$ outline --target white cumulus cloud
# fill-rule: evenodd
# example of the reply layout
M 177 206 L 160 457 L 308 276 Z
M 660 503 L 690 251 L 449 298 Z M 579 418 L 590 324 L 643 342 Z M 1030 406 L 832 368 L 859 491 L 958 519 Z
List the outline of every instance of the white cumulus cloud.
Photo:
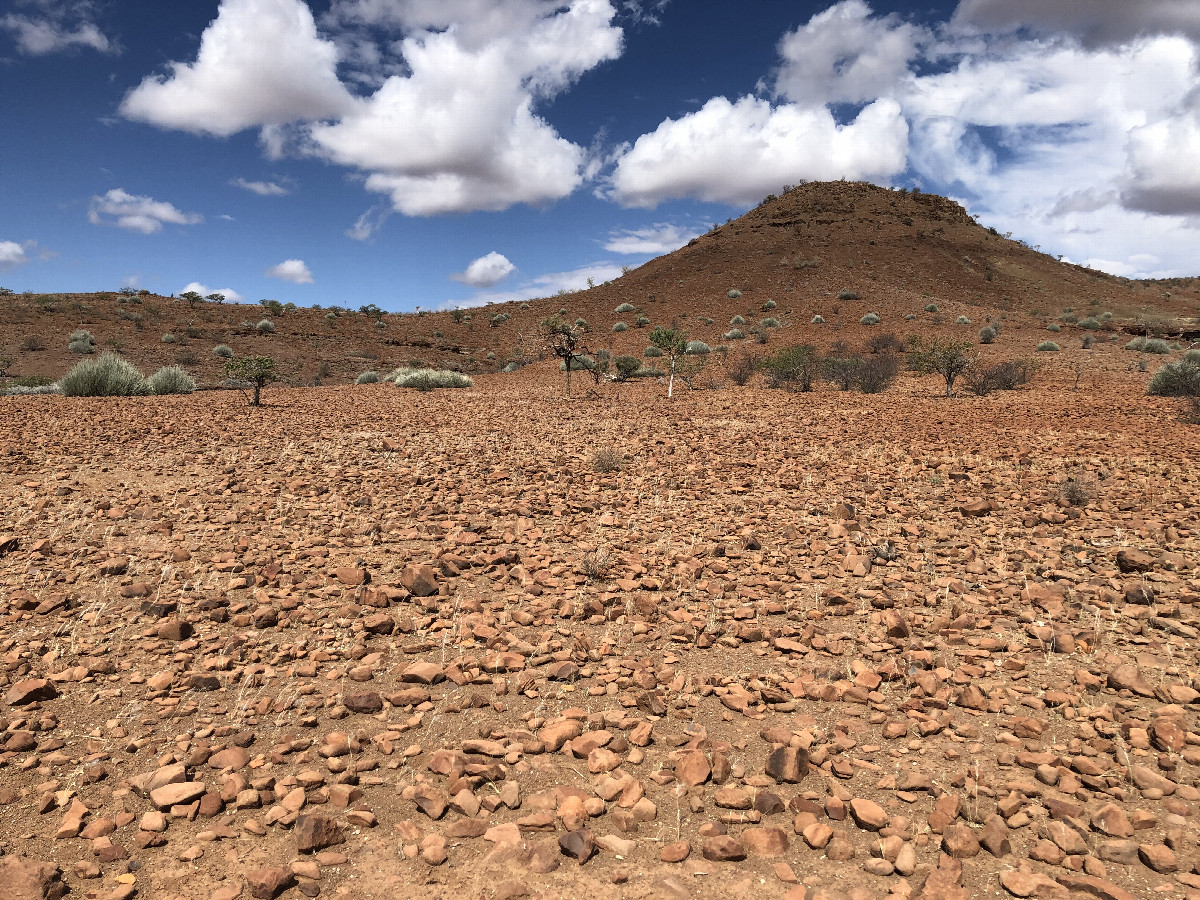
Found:
M 43 55 L 79 47 L 87 47 L 103 53 L 115 53 L 119 48 L 97 25 L 95 4 L 86 0 L 17 0 L 15 8 L 22 12 L 12 12 L 0 17 L 0 29 L 11 31 L 20 51 L 28 55 Z
M 497 252 L 493 251 L 482 257 L 476 259 L 469 264 L 464 272 L 453 274 L 451 279 L 475 287 L 491 287 L 508 277 L 516 268 L 505 256 Z
M 254 181 L 239 177 L 231 180 L 230 184 L 252 193 L 262 196 L 285 196 L 291 192 L 282 185 L 269 181 Z
M 168 202 L 155 200 L 147 196 L 131 194 L 120 188 L 110 190 L 103 195 L 93 196 L 87 217 L 92 224 L 114 226 L 147 234 L 160 232 L 164 224 L 190 225 L 203 223 L 203 215 L 183 212 Z
M 917 27 L 903 23 L 897 17 L 875 18 L 864 0 L 846 0 L 816 15 L 807 23 L 784 37 L 778 45 L 782 63 L 775 87 L 776 91 L 793 102 L 818 106 L 833 102 L 858 102 L 893 95 L 909 76 L 909 63 L 917 54 L 925 33 Z
M 582 73 L 621 53 L 621 30 L 610 23 L 616 12 L 607 0 L 577 0 L 563 5 L 519 0 L 498 3 L 458 0 L 454 2 L 401 4 L 360 2 L 343 5 L 338 14 L 402 28 L 406 34 L 396 46 L 407 72 L 388 77 L 373 95 L 356 102 L 353 109 L 333 122 L 312 125 L 311 135 L 315 152 L 336 163 L 367 172 L 366 188 L 388 195 L 397 211 L 413 216 L 476 210 L 501 210 L 518 203 L 542 204 L 571 194 L 583 180 L 588 155 L 583 148 L 561 137 L 537 112 L 537 102 L 563 90 Z
M 19 243 L 3 239 L 0 243 L 0 272 L 7 272 L 26 265 L 30 260 L 28 251 L 33 246 L 33 242 Z
M 308 284 L 313 283 L 313 277 L 308 267 L 302 259 L 289 259 L 270 267 L 265 272 L 266 276 L 297 284 Z
M 1124 42 L 1140 36 L 1160 34 L 1184 34 L 1200 40 L 1200 5 L 1189 0 L 1040 0 L 961 0 L 951 20 L 954 26 L 965 31 L 992 32 L 1024 28 L 1044 32 L 1065 32 L 1075 34 L 1089 44 Z
M 216 293 L 223 295 L 225 302 L 236 303 L 241 302 L 245 299 L 240 293 L 230 288 L 213 289 L 203 283 L 196 281 L 192 281 L 186 285 L 179 292 L 180 296 L 189 292 L 195 292 L 203 297 L 207 297 L 211 294 Z
M 658 223 L 641 228 L 620 230 L 610 233 L 602 245 L 605 250 L 615 253 L 631 255 L 649 255 L 654 256 L 672 252 L 703 233 L 703 229 L 691 229 L 668 223 Z
M 465 300 L 449 300 L 440 305 L 441 309 L 476 307 L 492 303 L 501 303 L 553 296 L 561 292 L 572 292 L 588 288 L 590 279 L 593 286 L 618 278 L 622 273 L 621 266 L 606 262 L 596 262 L 568 271 L 547 273 L 528 279 L 510 290 L 479 293 Z
M 652 208 L 667 198 L 686 197 L 735 205 L 751 204 L 788 183 L 811 180 L 887 178 L 905 170 L 908 128 L 896 101 L 880 99 L 863 109 L 852 123 L 840 126 L 827 108 L 786 104 L 774 106 L 768 101 L 747 96 L 732 102 L 723 97 L 712 98 L 700 110 L 676 120 L 669 119 L 619 152 L 607 194 L 623 205 Z
M 225 137 L 247 128 L 335 116 L 352 107 L 352 97 L 336 75 L 338 56 L 335 44 L 319 36 L 311 11 L 302 0 L 222 0 L 217 17 L 203 33 L 197 57 L 193 63 L 171 63 L 170 75 L 147 78 L 125 97 L 120 109 L 124 116 L 163 127 Z

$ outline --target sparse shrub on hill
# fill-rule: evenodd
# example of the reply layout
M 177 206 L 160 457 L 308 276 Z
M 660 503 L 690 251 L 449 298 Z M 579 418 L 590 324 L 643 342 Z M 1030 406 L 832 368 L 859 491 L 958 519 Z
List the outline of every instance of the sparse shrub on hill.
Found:
M 232 348 L 225 344 L 219 344 L 214 347 L 212 352 L 216 356 L 225 359 L 231 359 L 234 354 Z
M 726 358 L 725 367 L 729 379 L 739 386 L 745 386 L 758 368 L 758 359 L 748 351 L 743 350 Z
M 284 314 L 284 305 L 277 300 L 269 299 L 263 299 L 259 301 L 261 306 L 268 311 L 271 315 L 280 316 Z
M 859 369 L 862 365 L 863 359 L 860 355 L 847 349 L 843 345 L 840 349 L 834 347 L 824 361 L 824 376 L 826 380 L 835 385 L 842 391 L 849 391 L 855 383 Z
M 1088 334 L 1083 337 L 1081 343 L 1081 347 L 1086 350 L 1091 349 L 1095 341 L 1094 335 Z
M 945 380 L 947 397 L 953 396 L 953 384 L 972 364 L 973 358 L 970 352 L 972 344 L 966 341 L 957 341 L 935 337 L 928 341 L 918 336 L 909 336 L 907 343 L 908 347 L 907 360 L 909 367 L 920 375 L 939 374 Z
M 1081 467 L 1075 467 L 1068 471 L 1059 486 L 1059 497 L 1061 505 L 1080 508 L 1086 507 L 1090 503 L 1096 492 L 1099 483 L 1095 475 Z
M 665 356 L 662 350 L 654 346 L 650 346 L 645 349 L 643 353 L 643 358 L 655 358 Z
M 930 303 L 924 307 L 924 311 L 928 313 L 938 313 L 939 309 L 938 305 L 934 303 Z
M 358 376 L 356 380 L 356 385 L 371 384 L 379 382 L 379 376 L 377 371 L 365 371 Z
M 635 326 L 639 328 L 643 328 L 650 324 L 650 319 L 643 315 L 639 315 L 635 321 Z
M 157 395 L 176 394 L 189 394 L 195 391 L 196 384 L 187 371 L 179 365 L 161 367 L 146 380 L 150 393 Z
M 737 299 L 742 296 L 742 292 L 737 289 L 730 289 L 727 293 L 727 299 Z
M 872 326 L 880 324 L 881 319 L 876 313 L 872 312 L 863 316 L 860 320 L 860 324 L 866 326 Z
M 1053 341 L 1041 341 L 1036 348 L 1038 352 L 1056 352 L 1060 350 L 1060 345 Z
M 741 340 L 745 338 L 745 334 L 741 329 L 735 328 L 721 335 L 723 340 L 728 341 Z
M 1182 355 L 1182 361 L 1189 363 L 1196 366 L 1200 366 L 1200 349 L 1190 349 Z
M 867 341 L 865 347 L 870 354 L 890 353 L 901 353 L 905 352 L 905 346 L 894 333 L 888 332 L 881 334 L 874 335 Z
M 1200 365 L 1186 359 L 1166 363 L 1156 371 L 1149 382 L 1147 393 L 1152 396 L 1175 397 L 1200 397 Z
M 261 406 L 261 391 L 268 384 L 278 380 L 275 360 L 269 356 L 250 356 L 248 357 L 236 357 L 225 362 L 224 371 L 227 379 L 244 392 L 248 389 L 251 393 L 249 398 L 250 406 Z
M 161 343 L 171 344 L 175 343 L 177 339 L 174 334 L 167 332 L 169 333 L 164 333 L 161 337 Z
M 732 326 L 738 327 L 743 326 L 747 324 L 747 320 L 743 316 L 739 315 L 734 315 L 731 319 L 729 323 Z
M 1013 390 L 1029 382 L 1032 370 L 1031 364 L 1022 360 L 1012 360 L 988 366 L 984 366 L 977 363 L 966 370 L 962 376 L 970 391 L 978 396 L 986 396 L 996 390 Z
M 490 327 L 498 327 L 510 320 L 510 315 L 506 313 L 500 313 L 493 316 L 489 317 L 488 321 Z
M 30 334 L 24 339 L 21 345 L 22 351 L 43 351 L 47 348 L 41 337 L 35 334 Z
M 837 299 L 841 301 L 854 301 L 860 299 L 860 294 L 854 290 L 844 289 L 837 294 Z
M 622 321 L 617 321 L 619 322 L 614 323 L 611 330 L 617 333 L 627 331 L 629 327 L 628 324 Z
M 773 300 L 767 300 L 762 306 L 762 311 L 771 311 L 776 309 L 778 304 Z
M 766 375 L 769 387 L 805 392 L 812 391 L 814 381 L 822 369 L 822 360 L 815 347 L 801 344 L 785 348 L 763 360 L 760 366 Z
M 777 328 L 781 327 L 779 320 L 773 317 L 763 318 L 759 323 L 759 327 L 764 329 Z
M 632 303 L 624 302 L 615 308 L 614 312 L 619 315 L 627 313 L 634 312 L 636 308 Z
M 963 325 L 967 325 L 971 324 L 971 320 L 968 316 L 964 315 L 959 315 L 956 319 L 956 324 Z
M 899 371 L 900 365 L 898 356 L 890 352 L 878 354 L 860 358 L 854 373 L 853 383 L 856 389 L 866 394 L 882 393 L 893 383 Z
M 275 330 L 274 322 L 266 319 L 262 319 L 255 325 L 255 329 L 261 334 L 273 334 Z
M 711 352 L 711 347 L 703 341 L 697 340 L 687 341 L 684 352 L 688 355 L 704 355 Z
M 810 324 L 815 325 L 820 325 L 825 323 L 824 317 L 818 314 L 811 319 Z
M 1061 331 L 1061 327 L 1056 323 L 1052 323 L 1047 326 L 1047 331 L 1057 333 Z
M 624 458 L 620 451 L 612 447 L 604 447 L 596 450 L 591 454 L 588 461 L 591 469 L 595 472 L 601 474 L 608 474 L 619 471 L 623 468 Z
M 149 394 L 150 390 L 143 375 L 128 361 L 113 353 L 105 353 L 96 359 L 81 361 L 58 383 L 64 396 L 94 397 L 99 396 L 137 396 Z
M 1089 316 L 1078 323 L 1078 327 L 1085 330 L 1098 330 L 1102 327 L 1100 321 L 1094 317 Z
M 95 340 L 93 335 L 88 330 L 78 329 L 69 336 L 68 343 L 68 349 L 72 352 L 79 354 L 88 355 L 95 352 Z
M 414 388 L 420 391 L 425 392 L 443 388 L 468 388 L 473 386 L 473 380 L 468 376 L 462 373 L 445 370 L 425 369 L 409 369 L 401 368 L 390 373 L 387 379 L 392 382 L 398 387 Z
M 996 329 L 993 326 L 989 325 L 979 330 L 979 340 L 981 344 L 991 344 L 995 342 L 997 335 Z

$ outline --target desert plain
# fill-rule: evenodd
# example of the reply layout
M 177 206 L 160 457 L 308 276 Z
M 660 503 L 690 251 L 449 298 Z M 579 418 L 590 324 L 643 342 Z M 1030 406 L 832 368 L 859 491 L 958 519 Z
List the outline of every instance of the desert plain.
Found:
M 1001 265 L 981 286 L 1010 294 L 986 310 L 1006 323 L 988 358 L 1039 357 L 1030 384 L 980 397 L 905 371 L 885 393 L 795 392 L 710 376 L 668 398 L 661 379 L 595 384 L 579 372 L 569 401 L 553 359 L 475 376 L 472 388 L 421 393 L 385 383 L 267 387 L 260 409 L 235 390 L 135 398 L 2 397 L 0 408 L 0 897 L 174 900 L 254 898 L 785 898 L 791 900 L 1012 897 L 1200 898 L 1200 525 L 1200 431 L 1171 399 L 1151 397 L 1123 337 L 1083 349 L 1069 324 L 1059 353 L 1037 354 L 1047 318 L 1015 294 Z M 825 251 L 823 267 L 788 267 L 829 285 L 771 284 L 783 322 L 762 353 L 778 349 L 820 309 L 786 297 L 808 291 L 826 305 L 851 278 Z M 953 328 L 901 316 L 928 299 L 912 288 L 867 300 L 897 332 Z M 687 289 L 709 278 L 712 309 L 725 316 L 769 294 L 725 295 L 748 276 L 696 269 Z M 623 279 L 597 290 L 588 319 L 607 330 Z M 874 332 L 850 322 L 836 336 L 855 343 Z M 982 323 L 986 297 L 975 302 L 970 338 Z

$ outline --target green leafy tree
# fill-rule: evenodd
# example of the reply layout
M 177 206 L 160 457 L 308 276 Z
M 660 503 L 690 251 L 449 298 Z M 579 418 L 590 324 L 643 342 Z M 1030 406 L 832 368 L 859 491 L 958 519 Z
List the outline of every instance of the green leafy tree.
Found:
M 202 302 L 203 298 L 197 291 L 188 291 L 181 294 L 180 298 L 192 305 Z
M 558 314 L 542 321 L 539 326 L 539 340 L 543 347 L 564 363 L 566 373 L 566 397 L 571 398 L 571 373 L 573 369 L 582 367 L 581 360 L 589 352 L 583 341 L 584 330 L 577 324 L 568 322 Z
M 278 380 L 275 361 L 270 356 L 249 356 L 230 359 L 224 365 L 225 377 L 233 381 L 250 385 L 252 392 L 250 406 L 261 406 L 261 391 L 267 384 Z
M 359 310 L 362 314 L 376 321 L 380 321 L 384 315 L 385 311 L 373 303 L 361 306 Z
M 907 359 L 909 367 L 919 374 L 940 374 L 946 382 L 946 397 L 953 396 L 953 387 L 956 379 L 970 368 L 976 359 L 970 352 L 973 345 L 970 341 L 958 341 L 937 337 L 928 341 L 918 336 L 910 336 L 907 342 L 908 346 Z
M 221 305 L 226 299 L 224 294 L 217 292 L 208 294 L 205 299 Z
M 683 357 L 686 352 L 688 344 L 686 333 L 678 329 L 659 326 L 651 331 L 648 336 L 651 345 L 659 349 L 668 358 L 670 366 L 668 388 L 668 398 L 673 397 L 673 387 L 678 360 Z

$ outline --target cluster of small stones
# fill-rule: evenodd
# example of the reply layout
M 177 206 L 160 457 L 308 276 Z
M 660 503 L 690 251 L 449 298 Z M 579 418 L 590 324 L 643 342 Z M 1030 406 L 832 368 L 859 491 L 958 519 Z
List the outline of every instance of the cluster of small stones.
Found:
M 240 422 L 216 397 L 194 425 L 130 405 L 108 408 L 81 437 L 43 419 L 40 440 L 1 447 L 18 478 L 2 489 L 12 528 L 0 536 L 0 877 L 9 898 L 172 898 L 434 896 L 730 896 L 746 890 L 790 899 L 1023 897 L 1199 897 L 1197 678 L 1200 589 L 1196 576 L 1195 481 L 1125 428 L 1081 417 L 1078 436 L 1022 434 L 956 454 L 918 424 L 889 441 L 836 406 L 747 410 L 680 404 L 612 424 L 638 450 L 618 474 L 594 475 L 585 462 L 596 433 L 578 426 L 555 446 L 551 405 L 533 409 L 502 439 L 493 430 L 513 415 L 512 397 L 394 399 L 396 392 L 276 410 L 272 431 Z M 1070 447 L 1099 475 L 1102 495 L 1081 509 L 1062 500 L 1056 457 Z M 837 448 L 872 446 L 874 472 Z

